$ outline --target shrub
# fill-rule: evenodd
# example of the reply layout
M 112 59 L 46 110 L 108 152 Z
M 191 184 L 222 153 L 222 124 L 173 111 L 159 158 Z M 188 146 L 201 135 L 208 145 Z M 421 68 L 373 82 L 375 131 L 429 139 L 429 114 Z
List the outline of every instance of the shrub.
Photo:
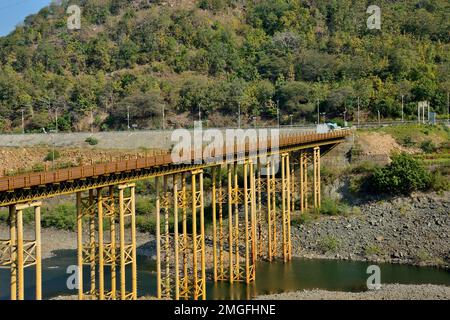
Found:
M 49 161 L 58 160 L 56 159 L 60 158 L 60 154 L 58 150 L 49 150 L 47 154 L 44 159 L 44 161 Z
M 324 253 L 330 252 L 334 253 L 337 252 L 340 246 L 340 241 L 336 238 L 333 236 L 326 236 L 322 238 L 321 238 L 318 243 L 318 248 Z
M 154 211 L 154 207 L 151 202 L 149 197 L 137 197 L 136 200 L 136 214 L 139 215 L 151 215 Z
M 324 198 L 323 200 L 322 198 L 321 207 L 317 210 L 322 214 L 333 216 L 340 215 L 345 215 L 349 214 L 351 210 L 349 206 L 337 200 L 334 200 L 330 198 Z
M 428 153 L 432 153 L 436 151 L 436 145 L 430 140 L 426 140 L 421 143 L 420 148 L 421 148 L 423 152 Z
M 365 254 L 368 255 L 382 255 L 384 253 L 382 248 L 375 244 L 374 244 L 365 248 Z
M 391 164 L 383 168 L 375 169 L 372 179 L 371 184 L 374 191 L 382 193 L 399 194 L 409 194 L 413 191 L 427 189 L 430 185 L 431 178 L 429 172 L 424 169 L 419 162 L 409 155 L 404 153 L 393 155 Z
M 349 179 L 349 183 L 348 188 L 351 193 L 356 195 L 362 191 L 364 183 L 366 182 L 367 177 L 365 176 L 361 177 L 350 177 Z
M 314 213 L 305 212 L 291 217 L 291 224 L 294 226 L 306 225 L 314 221 L 314 220 L 318 218 L 318 215 Z
M 75 205 L 71 203 L 66 203 L 54 207 L 45 211 L 42 216 L 42 227 L 54 227 L 58 229 L 69 230 L 74 231 L 77 222 L 76 213 L 75 215 L 76 210 Z
M 0 210 L 0 222 L 8 222 L 9 217 L 9 213 L 8 210 Z
M 333 183 L 333 181 L 337 179 L 341 173 L 337 168 L 334 168 L 324 167 L 322 168 L 321 169 L 321 178 L 324 184 L 329 184 Z
M 136 225 L 137 227 L 140 232 L 147 232 L 154 233 L 156 230 L 156 220 L 154 215 L 138 215 L 140 216 L 136 216 Z
M 94 137 L 89 137 L 85 139 L 85 142 L 89 144 L 90 145 L 97 145 L 99 141 Z
M 409 136 L 405 136 L 402 141 L 402 145 L 406 147 L 411 147 L 415 145 L 415 144 L 411 137 Z
M 439 171 L 435 171 L 431 176 L 430 189 L 434 191 L 445 191 L 450 190 L 450 183 L 449 178 L 445 176 Z
M 43 172 L 45 170 L 45 166 L 43 164 L 39 163 L 35 164 L 34 164 L 32 168 L 32 171 L 35 172 Z
M 56 166 L 57 169 L 63 169 L 70 168 L 75 166 L 75 164 L 69 161 L 70 162 L 66 162 L 58 163 Z

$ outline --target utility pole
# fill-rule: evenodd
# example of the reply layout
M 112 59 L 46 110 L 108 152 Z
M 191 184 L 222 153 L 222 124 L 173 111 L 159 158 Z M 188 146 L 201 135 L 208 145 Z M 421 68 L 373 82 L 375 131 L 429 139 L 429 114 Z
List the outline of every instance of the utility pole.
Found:
M 201 104 L 199 104 L 198 114 L 199 118 L 200 123 L 201 121 Z
M 381 121 L 380 112 L 381 111 L 377 110 L 378 114 L 378 123 L 381 128 Z
M 94 119 L 93 116 L 93 111 L 91 108 L 91 134 L 93 134 Z
M 56 106 L 55 111 L 55 133 L 58 133 L 58 109 Z
M 360 125 L 360 97 L 358 97 L 357 100 L 357 124 L 359 128 Z
M 241 115 L 240 106 L 240 102 L 238 102 L 238 127 L 240 130 L 241 126 Z
M 280 126 L 280 115 L 279 104 L 279 100 L 277 100 L 277 117 L 278 129 Z
M 130 108 L 131 107 L 127 106 L 127 127 L 129 131 L 130 129 Z
M 401 99 L 402 97 L 401 108 L 401 112 L 402 122 L 404 122 L 404 96 L 402 93 Z
M 162 108 L 162 129 L 165 130 L 165 107 L 163 103 Z
M 22 126 L 22 131 L 23 135 L 25 133 L 24 124 L 24 110 L 22 107 L 21 112 Z
M 319 126 L 320 122 L 320 103 L 318 98 L 317 100 L 317 123 Z
M 418 102 L 418 123 L 421 124 L 421 114 L 422 102 Z
M 447 123 L 450 124 L 450 94 L 448 91 L 447 94 Z
M 290 124 L 292 128 L 293 126 L 293 115 L 291 114 L 289 115 L 290 119 Z

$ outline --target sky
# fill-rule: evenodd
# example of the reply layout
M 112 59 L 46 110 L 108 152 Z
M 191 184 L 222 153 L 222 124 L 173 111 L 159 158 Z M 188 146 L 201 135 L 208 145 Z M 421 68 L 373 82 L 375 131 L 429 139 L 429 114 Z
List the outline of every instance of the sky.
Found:
M 4 36 L 12 32 L 17 25 L 24 21 L 24 20 L 28 15 L 36 13 L 42 8 L 49 4 L 50 4 L 51 0 L 0 0 L 0 36 Z

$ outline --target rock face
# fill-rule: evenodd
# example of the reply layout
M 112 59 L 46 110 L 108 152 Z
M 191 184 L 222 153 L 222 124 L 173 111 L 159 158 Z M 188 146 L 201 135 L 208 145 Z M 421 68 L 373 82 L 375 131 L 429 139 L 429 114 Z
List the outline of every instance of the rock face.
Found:
M 293 254 L 297 256 L 308 257 L 315 257 L 402 263 L 433 266 L 449 267 L 450 263 L 450 192 L 442 195 L 432 194 L 415 194 L 409 198 L 396 198 L 386 201 L 375 201 L 360 205 L 361 214 L 344 217 L 324 217 L 306 224 L 292 228 Z

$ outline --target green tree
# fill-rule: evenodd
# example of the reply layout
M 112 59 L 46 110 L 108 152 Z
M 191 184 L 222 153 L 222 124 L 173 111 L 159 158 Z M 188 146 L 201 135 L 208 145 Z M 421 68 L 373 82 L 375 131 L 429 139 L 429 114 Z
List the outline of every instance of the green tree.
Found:
M 428 171 L 427 171 L 410 155 L 403 153 L 392 156 L 392 161 L 389 165 L 383 168 L 376 168 L 372 178 L 372 184 L 374 191 L 385 194 L 407 194 L 417 190 L 424 190 L 428 188 L 431 181 L 431 177 Z

